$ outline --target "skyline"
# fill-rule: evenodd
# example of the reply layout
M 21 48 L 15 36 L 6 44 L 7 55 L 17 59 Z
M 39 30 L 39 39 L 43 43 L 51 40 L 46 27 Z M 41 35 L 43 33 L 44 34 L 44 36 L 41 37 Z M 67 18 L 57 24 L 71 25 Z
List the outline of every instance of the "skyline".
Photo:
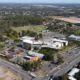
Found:
M 35 0 L 13 0 L 15 1 L 11 0 L 0 0 L 0 3 L 53 3 L 51 4 L 58 3 L 80 3 L 80 1 L 78 0 L 64 0 L 66 1 L 62 0 L 55 0 L 57 1 L 53 0 L 39 0 L 41 1 Z

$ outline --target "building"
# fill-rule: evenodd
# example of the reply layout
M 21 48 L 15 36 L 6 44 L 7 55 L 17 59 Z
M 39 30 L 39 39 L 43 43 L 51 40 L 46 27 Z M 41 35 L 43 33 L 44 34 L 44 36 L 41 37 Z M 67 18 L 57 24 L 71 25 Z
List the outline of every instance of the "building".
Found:
M 44 33 L 49 32 L 49 30 L 43 30 L 40 32 Z
M 39 53 L 30 51 L 29 50 L 28 55 L 35 57 L 38 57 L 42 59 L 44 56 L 44 54 Z
M 22 37 L 19 39 L 23 41 L 24 40 L 29 40 L 33 41 L 35 38 L 36 37 L 25 36 L 23 37 Z
M 60 49 L 62 46 L 63 45 L 59 42 L 55 42 L 55 43 L 48 45 L 43 45 L 40 47 L 45 48 L 49 48 L 56 49 Z
M 34 61 L 37 60 L 35 61 L 39 60 L 39 57 L 35 57 L 28 56 L 24 57 L 24 58 L 31 61 Z
M 68 40 L 75 41 L 80 41 L 80 36 L 71 35 L 67 37 Z
M 27 49 L 31 48 L 31 50 L 34 50 L 34 47 L 42 48 L 40 47 L 45 48 L 49 48 L 56 49 L 60 49 L 64 46 L 67 46 L 68 45 L 68 41 L 64 40 L 57 39 L 55 38 L 49 39 L 45 39 L 36 41 L 32 38 L 28 38 L 22 37 L 24 38 L 20 38 L 24 41 L 22 43 L 22 47 L 23 47 Z
M 76 22 L 75 25 L 80 26 L 80 22 Z
M 68 73 L 69 77 L 69 80 L 76 80 L 74 77 L 76 73 L 78 73 L 80 70 L 76 68 L 74 68 Z
M 23 40 L 23 44 L 22 44 L 24 48 L 32 47 L 31 48 L 33 51 L 34 47 L 39 47 L 40 48 L 43 42 L 38 40 L 38 41 L 33 40 L 35 41 L 27 40 Z
M 43 43 L 45 43 L 40 47 L 45 48 L 49 48 L 56 49 L 60 49 L 64 46 L 67 46 L 68 45 L 68 41 L 58 39 L 54 38 L 50 39 L 44 39 Z

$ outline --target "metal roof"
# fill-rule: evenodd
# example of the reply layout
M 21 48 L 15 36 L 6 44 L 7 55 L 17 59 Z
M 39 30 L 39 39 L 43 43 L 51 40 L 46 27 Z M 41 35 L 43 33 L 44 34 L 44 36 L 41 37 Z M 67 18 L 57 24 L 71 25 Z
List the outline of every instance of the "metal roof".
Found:
M 45 54 L 41 54 L 36 52 L 29 51 L 28 54 L 33 56 L 36 57 L 43 57 L 44 55 Z
M 68 73 L 68 75 L 73 77 L 78 71 L 79 73 L 79 69 L 75 68 L 74 67 L 71 71 L 71 72 Z

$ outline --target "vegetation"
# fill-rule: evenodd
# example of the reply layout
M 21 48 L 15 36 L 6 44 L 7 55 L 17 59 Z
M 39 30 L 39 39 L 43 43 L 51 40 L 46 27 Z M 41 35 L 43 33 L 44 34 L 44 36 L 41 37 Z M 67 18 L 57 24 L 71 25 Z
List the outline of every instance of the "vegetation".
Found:
M 39 33 L 40 31 L 45 29 L 46 28 L 42 25 L 37 25 L 33 26 L 35 25 L 31 26 L 33 25 L 27 26 L 26 25 L 23 27 L 24 26 L 20 27 L 12 27 L 12 29 L 18 32 L 22 32 L 22 30 L 27 31 L 27 30 Z
M 80 70 L 79 72 L 75 74 L 75 78 L 78 80 L 80 80 Z
M 38 52 L 40 53 L 42 53 L 46 56 L 43 57 L 43 61 L 44 60 L 48 61 L 53 60 L 54 56 L 57 51 L 58 50 L 55 50 L 48 48 L 47 49 L 43 48 Z
M 20 16 L 10 17 L 12 16 L 8 17 L 10 16 L 3 18 L 2 24 L 3 26 L 5 22 L 6 24 L 6 26 L 13 26 L 17 27 L 31 24 L 32 25 L 38 25 L 42 24 L 43 21 L 41 17 L 39 16 L 34 16 L 36 17 L 30 16 Z M 1 22 L 0 24 L 1 26 Z
M 42 64 L 41 66 L 41 61 L 39 60 L 37 61 L 33 61 L 32 63 L 28 62 L 24 62 L 24 61 L 21 63 L 20 63 L 22 67 L 26 70 L 31 71 L 36 71 L 41 68 Z
M 59 80 L 68 80 L 68 76 L 66 72 L 65 74 L 61 75 Z
M 10 48 L 14 50 L 15 48 L 16 47 L 12 47 Z
M 13 41 L 18 43 L 23 41 L 19 39 L 18 39 L 13 39 L 15 40 Z
M 58 61 L 57 60 L 58 64 L 59 66 L 62 62 L 63 64 L 63 57 L 59 54 L 57 55 Z

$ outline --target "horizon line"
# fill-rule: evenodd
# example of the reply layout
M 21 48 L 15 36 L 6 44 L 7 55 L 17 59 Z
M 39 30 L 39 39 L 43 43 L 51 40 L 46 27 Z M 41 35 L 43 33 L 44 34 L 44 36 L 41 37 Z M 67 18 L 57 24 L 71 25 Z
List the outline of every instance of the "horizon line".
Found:
M 46 2 L 48 3 L 41 2 L 37 3 L 39 2 L 0 2 L 0 4 L 3 3 L 5 4 L 6 3 L 16 4 L 14 3 L 23 4 L 80 4 L 80 3 L 68 2 L 60 2 L 50 3 Z

